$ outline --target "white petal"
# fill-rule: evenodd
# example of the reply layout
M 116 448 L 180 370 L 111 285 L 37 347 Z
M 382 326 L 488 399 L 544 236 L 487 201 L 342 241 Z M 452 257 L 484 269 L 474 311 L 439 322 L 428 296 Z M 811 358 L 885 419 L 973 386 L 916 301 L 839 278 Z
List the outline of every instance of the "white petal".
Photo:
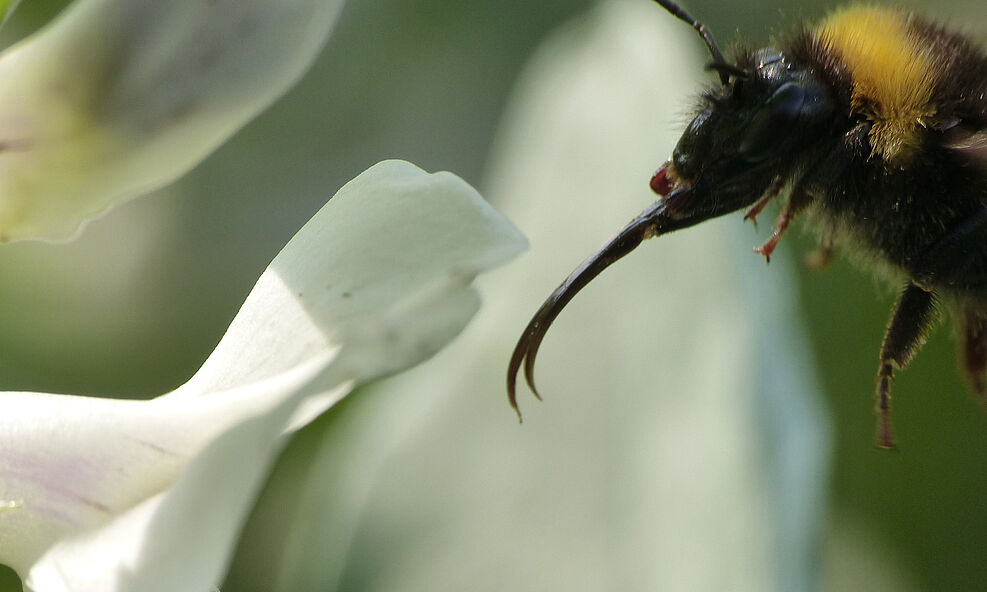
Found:
M 166 490 L 142 499 L 138 505 L 115 515 L 110 523 L 59 542 L 31 569 L 25 584 L 37 592 L 133 591 L 138 592 L 207 591 L 221 580 L 241 525 L 283 441 L 283 429 L 301 400 L 312 395 L 335 402 L 351 390 L 352 382 L 340 382 L 323 360 L 317 360 L 279 380 L 281 390 L 253 393 L 235 392 L 222 404 L 188 418 L 207 433 L 209 422 L 221 422 L 219 435 L 198 450 L 177 481 Z M 255 413 L 243 413 L 239 401 L 249 401 L 250 394 L 276 405 L 266 407 L 251 405 Z M 172 414 L 159 412 L 150 422 L 166 421 Z M 312 372 L 321 370 L 324 374 L 313 382 Z
M 188 384 L 149 403 L 8 392 L 0 422 L 0 500 L 16 501 L 19 507 L 0 513 L 0 560 L 18 570 L 35 590 L 113 591 L 204 590 L 220 580 L 242 519 L 286 434 L 335 403 L 356 384 L 404 368 L 430 356 L 461 330 L 479 305 L 470 284 L 474 275 L 516 255 L 524 247 L 524 238 L 465 183 L 449 173 L 426 174 L 408 163 L 392 161 L 376 165 L 347 185 L 287 244 L 258 282 L 216 350 Z
M 60 563 L 69 562 L 68 579 L 74 586 L 93 577 L 105 583 L 119 577 L 116 566 L 132 567 L 152 532 L 130 530 L 126 539 L 110 541 L 123 546 L 96 562 L 87 558 L 95 549 L 108 546 L 107 534 L 120 532 L 114 523 L 136 524 L 128 516 L 133 508 L 171 488 L 184 472 L 197 465 L 207 447 L 248 424 L 255 439 L 251 448 L 239 451 L 244 456 L 213 474 L 226 476 L 235 469 L 260 471 L 265 465 L 285 420 L 315 376 L 325 371 L 331 354 L 312 359 L 307 365 L 260 384 L 217 395 L 206 405 L 176 405 L 164 398 L 152 401 L 126 401 L 31 393 L 4 393 L 3 398 L 7 412 L 0 438 L 0 499 L 15 501 L 19 506 L 0 515 L 0 560 L 25 576 L 47 580 L 60 572 Z M 203 558 L 219 570 L 228 547 L 219 547 Z M 75 559 L 93 566 L 94 571 L 73 569 Z M 249 503 L 251 488 L 239 494 Z M 30 583 L 37 590 L 49 589 L 40 583 Z M 210 495 L 224 491 L 221 484 Z M 58 543 L 76 538 L 78 543 Z M 41 566 L 31 566 L 43 556 Z M 196 527 L 186 526 L 189 535 Z
M 343 0 L 78 0 L 47 28 L 0 56 L 0 198 L 0 242 L 27 238 L 60 239 L 70 238 L 85 220 L 95 217 L 116 203 L 170 182 L 191 168 L 294 83 L 307 68 L 326 39 Z
M 438 349 L 434 343 L 406 343 L 402 331 L 412 329 L 409 334 L 435 334 L 443 344 L 458 328 L 446 327 L 445 312 L 455 309 L 465 314 L 478 306 L 473 291 L 461 289 L 469 284 L 477 272 L 496 266 L 515 256 L 526 243 L 524 237 L 485 202 L 475 190 L 450 173 L 423 174 L 419 168 L 402 161 L 383 161 L 344 186 L 277 256 L 254 289 L 220 344 L 193 379 L 173 396 L 191 396 L 203 392 L 229 388 L 281 372 L 320 349 L 345 342 L 348 366 L 355 378 L 385 373 L 408 366 L 407 357 Z M 441 297 L 442 306 L 433 304 Z

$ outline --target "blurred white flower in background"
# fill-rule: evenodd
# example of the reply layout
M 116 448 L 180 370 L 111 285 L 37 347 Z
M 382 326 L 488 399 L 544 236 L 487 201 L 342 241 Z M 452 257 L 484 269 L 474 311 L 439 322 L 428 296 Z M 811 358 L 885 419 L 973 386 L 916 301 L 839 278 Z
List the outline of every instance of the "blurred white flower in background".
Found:
M 86 220 L 125 200 L 168 183 L 189 170 L 299 79 L 322 47 L 342 5 L 342 0 L 284 0 L 274 3 L 263 0 L 81 0 L 73 3 L 46 28 L 0 55 L 0 193 L 0 241 L 70 238 Z
M 332 424 L 318 453 L 299 457 L 270 486 L 255 514 L 256 531 L 241 548 L 230 590 L 492 590 L 812 590 L 818 585 L 818 554 L 827 485 L 828 428 L 792 302 L 793 283 L 783 254 L 768 267 L 750 249 L 760 238 L 736 216 L 650 241 L 583 291 L 560 317 L 540 350 L 538 377 L 544 403 L 520 393 L 525 422 L 519 428 L 506 399 L 504 376 L 510 351 L 531 314 L 565 275 L 654 199 L 647 180 L 673 147 L 683 105 L 702 69 L 683 49 L 699 44 L 693 32 L 649 2 L 611 0 L 566 27 L 544 45 L 523 76 L 505 120 L 489 175 L 488 196 L 531 238 L 531 249 L 524 259 L 482 281 L 486 305 L 456 347 L 352 404 L 345 424 Z M 300 480 L 308 484 L 299 499 L 292 492 Z
M 0 425 L 0 561 L 16 569 L 31 590 L 83 592 L 205 590 L 221 581 L 247 512 L 286 436 L 319 415 L 360 383 L 401 370 L 432 355 L 462 330 L 480 304 L 470 285 L 475 275 L 515 256 L 526 243 L 519 233 L 462 180 L 448 173 L 428 175 L 408 163 L 393 161 L 379 164 L 345 186 L 287 245 L 259 280 L 225 336 L 199 371 L 176 391 L 150 401 L 129 401 L 30 393 L 0 393 L 4 404 Z

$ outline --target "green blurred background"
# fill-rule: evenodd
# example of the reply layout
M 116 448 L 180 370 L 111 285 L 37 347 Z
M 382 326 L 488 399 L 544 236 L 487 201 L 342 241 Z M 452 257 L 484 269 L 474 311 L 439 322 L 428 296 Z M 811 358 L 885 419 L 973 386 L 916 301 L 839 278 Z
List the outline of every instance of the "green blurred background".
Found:
M 326 50 L 301 84 L 179 183 L 127 205 L 90 224 L 79 240 L 68 245 L 14 244 L 0 249 L 0 389 L 47 391 L 125 397 L 149 397 L 178 386 L 190 376 L 217 341 L 261 270 L 300 225 L 343 183 L 376 161 L 394 157 L 408 159 L 428 170 L 450 169 L 482 189 L 488 150 L 513 82 L 530 53 L 549 30 L 588 7 L 590 0 L 502 0 L 496 3 L 455 0 L 362 0 L 348 3 Z M 987 418 L 958 376 L 951 321 L 943 323 L 910 368 L 897 379 L 895 417 L 901 448 L 896 454 L 873 450 L 872 388 L 881 338 L 895 294 L 840 258 L 826 271 L 799 274 L 801 301 L 835 429 L 829 521 L 833 531 L 848 523 L 865 524 L 874 542 L 906 570 L 922 590 L 980 590 L 987 586 L 987 500 Z M 722 46 L 739 37 L 760 46 L 804 19 L 815 19 L 836 5 L 831 2 L 693 0 L 684 5 L 716 33 Z M 980 0 L 906 3 L 963 26 L 973 37 L 987 42 L 987 20 Z M 24 1 L 3 32 L 8 43 L 41 26 L 67 3 L 61 0 Z M 346 417 L 347 403 L 303 433 L 288 453 L 297 454 L 323 430 Z M 791 233 L 781 247 L 807 253 L 813 242 L 807 234 Z M 5 589 L 20 589 L 11 575 Z M 682 113 L 668 113 L 669 121 L 679 121 Z M 682 96 L 683 110 L 692 98 Z

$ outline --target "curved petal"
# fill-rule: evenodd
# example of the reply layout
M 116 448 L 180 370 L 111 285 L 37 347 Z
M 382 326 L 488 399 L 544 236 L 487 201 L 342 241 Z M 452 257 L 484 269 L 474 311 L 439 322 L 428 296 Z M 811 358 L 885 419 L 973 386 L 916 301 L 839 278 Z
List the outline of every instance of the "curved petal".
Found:
M 113 591 L 206 590 L 221 578 L 241 523 L 286 434 L 322 412 L 358 384 L 417 363 L 435 353 L 463 328 L 479 305 L 470 283 L 475 275 L 518 254 L 525 240 L 468 185 L 449 173 L 426 174 L 409 163 L 394 161 L 378 164 L 345 186 L 288 244 L 261 277 L 213 354 L 185 386 L 151 401 L 122 401 L 27 393 L 6 393 L 0 424 L 0 500 L 16 502 L 16 507 L 0 513 L 0 560 L 18 570 L 33 590 Z
M 47 28 L 2 54 L 0 64 L 0 202 L 0 241 L 70 238 L 84 222 L 117 203 L 170 182 L 187 171 L 291 86 L 305 71 L 328 36 L 343 0 L 78 0 Z
M 527 244 L 523 236 L 466 183 L 451 173 L 424 174 L 418 167 L 402 161 L 384 161 L 346 184 L 297 234 L 277 256 L 255 286 L 218 347 L 190 381 L 171 396 L 197 396 L 204 392 L 223 390 L 280 373 L 320 349 L 344 342 L 348 351 L 371 344 L 360 352 L 368 358 L 348 361 L 356 379 L 373 372 L 376 376 L 408 365 L 394 354 L 406 355 L 407 344 L 397 338 L 405 328 L 436 331 L 446 307 L 475 310 L 477 303 L 472 292 L 463 290 L 477 273 L 512 259 Z M 440 307 L 431 303 L 450 294 L 457 296 Z M 377 350 L 381 342 L 393 347 L 393 351 Z M 419 344 L 424 350 L 435 347 L 431 344 Z M 469 302 L 458 297 L 470 293 Z M 279 311 L 272 320 L 271 310 Z

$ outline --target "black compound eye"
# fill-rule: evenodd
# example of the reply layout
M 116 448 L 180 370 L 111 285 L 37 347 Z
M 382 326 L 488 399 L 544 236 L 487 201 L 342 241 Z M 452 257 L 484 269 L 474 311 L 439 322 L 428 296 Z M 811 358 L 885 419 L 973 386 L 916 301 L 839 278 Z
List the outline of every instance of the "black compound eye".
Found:
M 699 138 L 709 131 L 711 115 L 710 111 L 705 111 L 698 114 L 690 124 L 679 140 L 673 152 L 672 162 L 676 172 L 679 176 L 690 180 L 695 177 L 696 171 L 693 165 L 696 159 Z
M 751 162 L 763 161 L 778 153 L 791 136 L 795 126 L 803 112 L 806 98 L 805 88 L 794 82 L 787 82 L 777 89 L 753 117 L 748 125 L 738 150 L 739 154 Z

